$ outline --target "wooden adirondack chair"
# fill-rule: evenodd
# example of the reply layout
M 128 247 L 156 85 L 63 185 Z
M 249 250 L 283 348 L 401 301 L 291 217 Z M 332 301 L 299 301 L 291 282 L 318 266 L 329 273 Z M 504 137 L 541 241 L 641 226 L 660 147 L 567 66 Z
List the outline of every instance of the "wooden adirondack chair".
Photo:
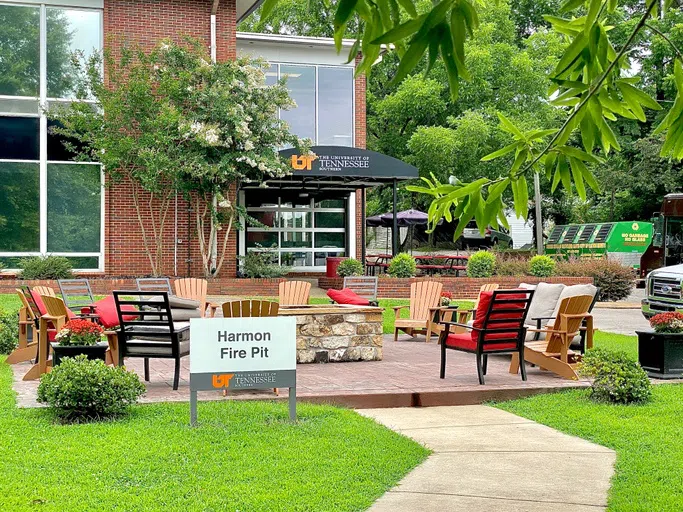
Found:
M 284 281 L 279 284 L 279 302 L 280 306 L 291 306 L 308 305 L 311 287 L 311 283 L 306 281 Z
M 270 317 L 277 316 L 279 308 L 279 304 L 275 302 L 263 300 L 255 300 L 230 301 L 222 304 L 223 317 L 228 318 L 261 317 Z
M 273 301 L 259 300 L 255 299 L 253 300 L 231 301 L 222 304 L 223 317 L 228 318 L 263 317 L 272 317 L 277 316 L 279 308 L 279 304 Z M 272 388 L 276 395 L 278 394 L 278 388 Z M 227 390 L 223 390 L 223 396 L 227 396 Z
M 411 283 L 410 302 L 409 306 L 396 306 L 393 308 L 395 312 L 395 324 L 394 341 L 397 341 L 399 329 L 414 337 L 417 334 L 426 334 L 426 342 L 430 341 L 432 333 L 436 334 L 442 330 L 438 323 L 440 319 L 439 317 L 441 292 L 443 287 L 442 283 L 435 281 L 419 281 Z M 409 307 L 410 311 L 408 319 L 400 318 L 400 310 Z
M 195 300 L 200 303 L 200 311 L 201 317 L 205 317 L 207 308 L 209 309 L 209 316 L 213 318 L 219 305 L 206 301 L 208 283 L 205 279 L 187 278 L 174 280 L 174 285 L 176 296 L 189 299 Z
M 30 360 L 36 358 L 38 346 L 39 328 L 39 311 L 34 311 L 30 305 L 22 289 L 15 289 L 21 301 L 22 305 L 19 311 L 19 329 L 18 346 L 6 359 L 6 364 L 13 364 Z M 28 342 L 28 334 L 30 328 L 32 331 L 32 341 Z
M 475 315 L 479 305 L 481 294 L 484 292 L 492 292 L 498 290 L 501 286 L 497 283 L 486 283 L 480 287 L 479 293 L 472 308 L 470 309 L 459 308 L 457 311 L 458 323 L 465 324 L 470 320 L 470 315 L 474 316 Z M 467 329 L 457 325 L 453 327 L 452 333 L 457 334 L 467 332 Z M 454 298 L 450 301 L 466 301 L 472 299 L 464 299 Z
M 46 296 L 57 297 L 56 292 L 53 288 L 46 286 L 35 286 L 37 287 L 33 287 L 33 291 L 41 296 Z
M 581 359 L 581 354 L 570 349 L 571 342 L 580 331 L 583 322 L 586 321 L 587 341 L 588 348 L 592 348 L 593 340 L 593 319 L 589 311 L 593 298 L 590 294 L 581 296 L 569 297 L 562 300 L 555 323 L 552 327 L 541 330 L 545 335 L 545 340 L 527 342 L 524 346 L 524 360 L 545 369 L 553 372 L 562 377 L 574 380 L 578 380 L 577 366 Z M 519 354 L 513 354 L 510 369 L 510 373 L 516 374 L 520 367 Z
M 344 279 L 342 288 L 351 290 L 359 296 L 364 298 L 374 304 L 371 305 L 377 305 L 378 283 L 378 278 L 374 276 L 346 276 Z
M 48 331 L 48 324 L 52 325 L 57 332 L 61 329 L 68 319 L 68 313 L 65 305 L 62 299 L 51 295 L 40 295 L 47 312 L 39 317 L 39 328 L 37 358 L 37 363 L 33 365 L 29 371 L 24 375 L 23 380 L 35 380 L 45 373 L 49 372 L 52 367 L 52 362 L 49 358 L 50 350 Z

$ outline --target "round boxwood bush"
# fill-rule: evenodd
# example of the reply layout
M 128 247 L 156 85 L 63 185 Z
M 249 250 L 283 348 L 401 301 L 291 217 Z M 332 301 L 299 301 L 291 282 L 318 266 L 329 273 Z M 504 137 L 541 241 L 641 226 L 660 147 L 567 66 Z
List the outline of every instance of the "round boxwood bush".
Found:
M 341 261 L 337 269 L 337 273 L 340 277 L 359 276 L 364 274 L 364 269 L 363 264 L 359 261 L 352 258 Z
M 529 271 L 530 275 L 538 277 L 549 277 L 553 275 L 555 270 L 555 261 L 551 257 L 544 255 L 538 255 L 533 257 L 529 261 Z
M 88 360 L 84 354 L 72 358 L 68 357 L 61 360 L 60 364 L 42 377 L 38 389 L 37 397 L 39 402 L 47 404 L 60 419 L 71 422 L 105 419 L 120 416 L 126 413 L 130 405 L 135 403 L 140 396 L 145 393 L 145 387 L 134 372 L 129 372 L 123 367 L 107 366 L 102 360 Z
M 416 263 L 413 257 L 406 253 L 400 253 L 391 260 L 387 271 L 390 276 L 398 278 L 407 278 L 415 276 L 416 272 Z
M 0 354 L 6 355 L 11 353 L 18 346 L 18 317 L 16 312 L 7 312 L 0 308 Z
M 496 262 L 496 258 L 494 254 L 487 251 L 478 251 L 478 252 L 470 256 L 467 264 L 466 271 L 468 277 L 483 278 L 491 277 L 494 273 Z
M 646 372 L 642 368 L 639 363 L 623 352 L 613 351 L 598 348 L 587 351 L 580 368 L 580 373 L 593 379 L 591 390 L 591 398 L 597 401 L 603 401 L 622 404 L 637 403 L 649 400 L 651 393 L 651 384 Z
M 20 262 L 21 271 L 20 276 L 21 279 L 68 279 L 73 277 L 71 262 L 66 257 L 48 255 L 44 257 L 39 256 L 21 259 Z

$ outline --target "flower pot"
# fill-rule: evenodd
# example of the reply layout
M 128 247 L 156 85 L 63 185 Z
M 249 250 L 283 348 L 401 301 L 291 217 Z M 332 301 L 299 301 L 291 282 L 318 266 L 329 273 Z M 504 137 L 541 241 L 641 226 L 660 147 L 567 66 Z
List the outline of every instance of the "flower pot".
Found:
M 108 344 L 105 340 L 104 342 L 98 342 L 97 344 L 88 346 L 82 345 L 62 346 L 55 342 L 51 343 L 53 353 L 52 360 L 53 367 L 59 365 L 61 358 L 68 357 L 74 357 L 81 354 L 85 354 L 89 360 L 99 360 L 105 361 L 105 355 L 108 348 Z
M 642 332 L 638 331 L 638 355 L 640 364 L 650 377 L 662 379 L 677 379 L 683 377 L 683 333 L 657 333 L 653 331 Z

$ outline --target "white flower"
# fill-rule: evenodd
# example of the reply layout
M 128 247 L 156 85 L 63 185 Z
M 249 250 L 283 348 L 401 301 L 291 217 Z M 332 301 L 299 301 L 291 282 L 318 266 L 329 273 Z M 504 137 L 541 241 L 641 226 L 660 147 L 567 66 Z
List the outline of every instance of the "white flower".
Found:
M 166 43 L 162 43 L 164 44 L 161 44 L 160 49 L 165 51 L 166 50 L 170 49 L 170 45 Z
M 204 128 L 205 127 L 204 123 L 197 122 L 195 121 L 190 125 L 190 129 L 192 133 L 197 134 L 201 132 Z
M 204 132 L 204 140 L 210 145 L 214 145 L 218 144 L 220 139 L 219 134 L 217 129 L 213 128 L 209 129 Z
M 258 165 L 258 169 L 261 171 L 265 172 L 267 170 L 267 166 L 262 162 L 261 161 Z
M 228 199 L 224 199 L 218 203 L 218 206 L 221 208 L 229 208 L 231 205 L 230 201 Z
M 252 141 L 248 140 L 244 143 L 244 148 L 246 151 L 250 151 L 254 149 L 255 147 L 255 146 Z

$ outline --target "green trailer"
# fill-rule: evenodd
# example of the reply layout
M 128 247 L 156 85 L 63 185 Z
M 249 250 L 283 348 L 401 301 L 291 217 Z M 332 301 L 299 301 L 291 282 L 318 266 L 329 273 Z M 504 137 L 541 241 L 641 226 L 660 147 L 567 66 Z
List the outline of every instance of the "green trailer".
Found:
M 642 255 L 651 244 L 653 232 L 653 224 L 648 222 L 612 222 L 608 223 L 559 225 L 554 228 L 547 239 L 545 245 L 545 253 L 552 256 L 586 259 L 607 257 L 621 262 L 636 269 L 640 268 L 640 260 Z

